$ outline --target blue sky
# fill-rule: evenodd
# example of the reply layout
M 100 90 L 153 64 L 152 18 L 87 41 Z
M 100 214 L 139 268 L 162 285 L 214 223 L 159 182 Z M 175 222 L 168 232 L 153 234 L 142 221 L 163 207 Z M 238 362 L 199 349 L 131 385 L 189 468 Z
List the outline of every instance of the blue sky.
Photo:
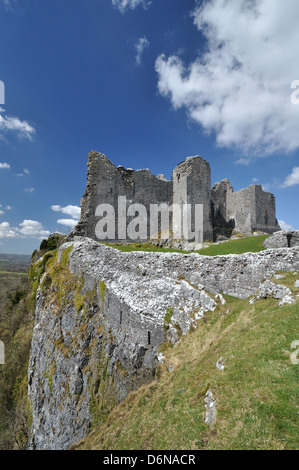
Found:
M 295 0 L 213 0 L 208 2 L 188 0 L 0 0 L 0 79 L 6 88 L 0 87 L 4 99 L 0 105 L 0 253 L 31 253 L 50 232 L 67 231 L 79 216 L 80 201 L 86 185 L 87 158 L 90 150 L 103 152 L 114 164 L 136 169 L 148 168 L 155 174 L 163 173 L 169 178 L 174 167 L 188 156 L 200 155 L 211 163 L 212 183 L 227 177 L 236 191 L 251 184 L 259 184 L 276 195 L 277 219 L 299 230 L 298 200 L 299 192 L 299 95 L 295 81 L 299 79 L 298 43 L 299 2 Z

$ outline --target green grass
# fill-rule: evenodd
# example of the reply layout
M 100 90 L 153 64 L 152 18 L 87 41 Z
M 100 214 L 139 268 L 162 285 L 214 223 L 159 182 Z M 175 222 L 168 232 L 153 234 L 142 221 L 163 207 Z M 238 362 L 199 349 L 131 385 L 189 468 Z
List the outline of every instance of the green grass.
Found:
M 298 392 L 299 365 L 292 364 L 290 359 L 292 341 L 299 339 L 298 316 L 299 303 L 283 307 L 278 307 L 278 301 L 273 299 L 262 300 L 250 305 L 249 299 L 243 300 L 225 296 L 227 304 L 206 316 L 206 322 L 200 320 L 196 329 L 183 338 L 176 348 L 170 347 L 162 350 L 167 362 L 160 366 L 156 380 L 129 395 L 126 400 L 116 407 L 102 426 L 94 430 L 76 447 L 80 449 L 119 450 L 187 450 L 206 449 L 277 450 L 298 448 L 299 435 L 298 420 Z M 217 419 L 213 429 L 205 424 L 204 396 L 209 388 L 217 400 Z M 286 274 L 286 278 L 278 282 L 293 286 L 296 278 L 293 274 Z M 218 370 L 215 365 L 220 356 L 225 360 L 225 371 Z M 299 295 L 299 289 L 293 289 L 293 295 Z M 174 371 L 168 371 L 170 364 Z
M 269 235 L 258 235 L 260 236 L 245 237 L 216 244 L 213 243 L 208 247 L 195 252 L 203 255 L 210 256 L 233 254 L 240 254 L 248 252 L 258 252 L 264 250 L 263 243 Z M 112 244 L 108 243 L 106 244 L 123 252 L 130 252 L 134 251 L 179 253 L 185 254 L 190 252 L 168 248 L 158 247 L 149 243 L 139 243 L 117 244 Z
M 140 251 L 149 252 L 163 252 L 167 253 L 171 252 L 176 253 L 191 253 L 183 250 L 178 250 L 169 248 L 159 247 L 150 243 L 128 243 L 124 244 L 116 243 L 115 244 L 109 243 L 105 243 L 106 245 L 119 250 L 119 251 L 126 252 Z
M 240 254 L 248 252 L 259 252 L 265 249 L 263 246 L 263 243 L 269 235 L 260 235 L 258 236 L 246 237 L 234 240 L 230 240 L 219 244 L 213 244 L 207 248 L 202 249 L 198 253 L 208 256 L 224 255 L 229 254 Z

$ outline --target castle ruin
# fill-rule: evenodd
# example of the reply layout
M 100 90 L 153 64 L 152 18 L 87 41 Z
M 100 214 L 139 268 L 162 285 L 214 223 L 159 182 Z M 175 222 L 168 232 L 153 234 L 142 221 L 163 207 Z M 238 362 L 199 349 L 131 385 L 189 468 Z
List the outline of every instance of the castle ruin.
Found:
M 144 242 L 162 232 L 161 227 L 161 219 L 159 228 L 151 226 L 149 215 L 152 205 L 164 205 L 182 207 L 186 204 L 190 205 L 192 211 L 196 205 L 202 205 L 202 212 L 203 221 L 202 232 L 198 237 L 193 225 L 190 229 L 190 236 L 187 241 L 216 241 L 220 236 L 229 238 L 232 234 L 237 232 L 248 234 L 259 231 L 271 234 L 281 229 L 276 219 L 275 198 L 273 194 L 263 191 L 261 185 L 253 185 L 235 192 L 227 178 L 211 187 L 211 173 L 209 163 L 199 156 L 189 157 L 175 168 L 170 182 L 162 175 L 155 176 L 148 169 L 135 171 L 121 166 L 117 167 L 103 154 L 93 151 L 89 153 L 88 164 L 87 186 L 81 202 L 81 218 L 71 235 L 84 236 L 97 240 L 96 227 L 99 220 L 98 205 L 111 205 L 115 212 L 115 236 L 107 237 L 106 241 L 130 241 L 127 232 L 121 229 L 124 215 L 130 213 L 129 221 L 134 218 L 134 214 L 129 212 L 129 206 L 133 206 L 136 210 L 140 204 L 144 207 L 147 231 L 141 235 L 138 241 Z M 174 222 L 170 213 L 170 233 Z M 125 205 L 120 212 L 120 201 Z

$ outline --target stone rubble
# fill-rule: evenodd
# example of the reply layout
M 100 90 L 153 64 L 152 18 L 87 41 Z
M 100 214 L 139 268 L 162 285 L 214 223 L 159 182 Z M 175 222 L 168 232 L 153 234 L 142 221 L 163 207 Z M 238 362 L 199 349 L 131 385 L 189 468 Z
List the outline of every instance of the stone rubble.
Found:
M 217 399 L 215 399 L 211 390 L 206 391 L 205 400 L 205 406 L 206 410 L 205 423 L 211 427 L 215 426 L 216 418 L 216 407 Z
M 266 239 L 264 243 L 264 247 L 267 249 L 286 248 L 290 246 L 290 247 L 299 246 L 299 230 L 289 230 L 285 231 L 281 230 L 276 232 L 268 238 Z
M 217 368 L 222 371 L 225 369 L 225 363 L 222 357 L 217 361 L 216 366 Z

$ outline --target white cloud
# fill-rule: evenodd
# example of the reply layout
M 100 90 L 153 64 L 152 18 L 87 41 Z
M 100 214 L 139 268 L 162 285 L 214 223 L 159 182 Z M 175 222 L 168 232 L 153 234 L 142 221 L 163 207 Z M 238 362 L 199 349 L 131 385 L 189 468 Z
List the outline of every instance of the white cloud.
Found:
M 0 169 L 10 169 L 10 165 L 7 163 L 0 163 Z
M 53 205 L 52 204 L 51 209 L 56 212 L 61 212 L 70 216 L 75 219 L 80 219 L 81 211 L 80 206 L 68 205 L 64 207 L 59 205 Z
M 251 158 L 246 157 L 243 157 L 239 158 L 236 162 L 235 160 L 235 164 L 248 166 L 249 165 L 251 160 L 249 159 Z
M 131 9 L 132 10 L 139 6 L 141 6 L 146 9 L 151 3 L 151 1 L 149 0 L 112 0 L 112 5 L 118 9 L 123 15 L 127 9 Z
M 31 141 L 33 140 L 36 130 L 26 121 L 22 121 L 17 117 L 13 117 L 0 114 L 0 131 L 5 133 L 12 132 L 16 133 L 17 137 L 20 139 L 27 139 Z M 0 108 L 0 112 L 3 114 L 5 109 Z
M 67 226 L 71 228 L 73 228 L 78 224 L 78 220 L 70 219 L 58 219 L 57 222 L 59 224 Z
M 294 228 L 293 226 L 286 223 L 285 221 L 279 220 L 278 222 L 281 228 L 281 230 L 293 230 Z
M 17 237 L 17 233 L 15 229 L 11 227 L 9 223 L 7 222 L 4 222 L 0 223 L 0 239 L 15 238 Z
M 282 185 L 282 187 L 290 187 L 299 184 L 299 167 L 294 167 L 291 174 L 287 176 L 285 180 Z
M 15 176 L 21 177 L 30 175 L 30 171 L 26 168 L 24 168 L 22 173 L 19 173 Z
M 156 70 L 158 74 L 158 88 L 161 95 L 169 97 L 175 109 L 185 107 L 190 118 L 202 126 L 207 133 L 214 133 L 219 147 L 234 147 L 242 150 L 247 155 L 267 155 L 278 152 L 289 153 L 299 148 L 298 118 L 299 107 L 291 104 L 291 82 L 299 77 L 298 45 L 299 41 L 299 30 L 298 26 L 299 8 L 299 0 L 251 0 L 210 0 L 198 3 L 192 14 L 196 26 L 204 35 L 207 41 L 207 49 L 192 63 L 187 68 L 178 54 L 167 57 L 160 55 L 156 61 Z
M 69 205 L 62 207 L 64 206 L 57 205 L 53 205 L 52 204 L 51 209 L 56 212 L 60 212 L 64 214 L 68 215 L 72 217 L 71 219 L 59 219 L 58 218 L 57 223 L 61 225 L 64 225 L 70 228 L 74 228 L 78 223 L 81 215 L 81 209 L 79 206 Z
M 42 239 L 49 236 L 50 232 L 44 228 L 40 222 L 32 220 L 24 220 L 17 227 L 13 227 L 7 222 L 0 223 L 0 239 L 17 238 L 35 238 Z
M 17 0 L 0 0 L 1 3 L 2 1 L 2 3 L 6 8 L 6 10 L 13 10 L 13 5 L 17 3 Z
M 144 36 L 143 38 L 139 38 L 135 46 L 136 52 L 137 52 L 136 57 L 136 65 L 141 65 L 142 61 L 142 58 L 144 50 L 148 47 L 150 43 L 146 37 Z
M 21 236 L 38 238 L 42 238 L 46 237 L 50 235 L 50 232 L 44 229 L 43 225 L 40 222 L 32 220 L 24 220 L 23 222 L 18 225 L 22 228 L 16 230 L 18 231 L 18 232 Z
M 255 183 L 256 183 L 260 180 L 258 178 L 254 177 L 253 179 L 252 177 L 252 182 Z
M 35 192 L 35 188 L 25 188 L 25 191 L 31 193 Z
M 4 215 L 5 213 L 6 212 L 2 209 L 4 209 L 2 204 L 0 204 L 0 215 Z M 8 205 L 5 207 L 5 211 L 6 210 L 8 211 L 12 209 L 12 207 Z

